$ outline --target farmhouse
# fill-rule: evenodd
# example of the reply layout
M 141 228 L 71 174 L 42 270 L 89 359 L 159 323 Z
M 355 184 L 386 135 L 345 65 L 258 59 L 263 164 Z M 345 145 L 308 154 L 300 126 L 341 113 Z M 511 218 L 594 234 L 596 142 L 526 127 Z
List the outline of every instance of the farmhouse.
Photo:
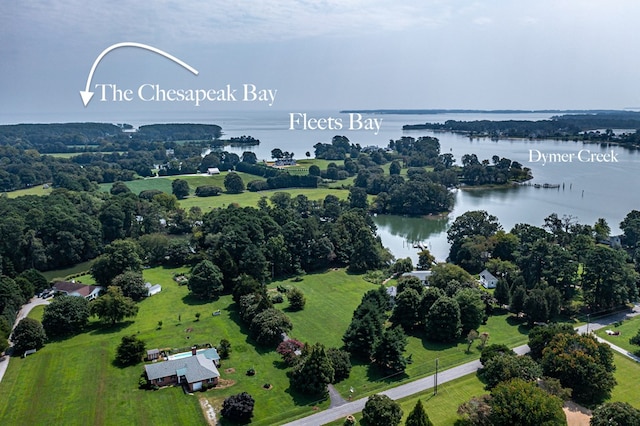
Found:
M 70 296 L 74 296 L 83 297 L 88 300 L 93 300 L 98 297 L 99 293 L 104 289 L 100 286 L 86 285 L 72 281 L 59 281 L 54 283 L 52 287 L 56 292 L 63 293 Z
M 485 288 L 490 289 L 495 288 L 497 284 L 498 279 L 486 269 L 479 273 L 480 278 L 479 280 L 480 282 Z
M 219 373 L 214 360 L 207 358 L 204 353 L 197 353 L 194 346 L 191 354 L 187 356 L 175 359 L 145 365 L 146 376 L 151 385 L 161 386 L 181 385 L 185 386 L 190 392 L 201 390 L 204 384 L 215 386 L 218 383 Z

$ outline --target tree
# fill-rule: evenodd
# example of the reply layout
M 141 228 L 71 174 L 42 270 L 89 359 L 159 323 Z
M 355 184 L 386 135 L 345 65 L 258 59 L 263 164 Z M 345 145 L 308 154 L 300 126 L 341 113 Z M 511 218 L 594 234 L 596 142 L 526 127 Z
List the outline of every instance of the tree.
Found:
M 429 339 L 441 342 L 452 342 L 460 338 L 462 326 L 460 316 L 460 309 L 458 304 L 455 299 L 445 296 L 438 299 L 428 311 L 425 322 L 426 333 Z
M 368 207 L 367 194 L 365 189 L 356 187 L 351 187 L 349 191 L 348 200 L 351 208 L 360 208 L 365 209 Z
M 397 275 L 407 272 L 411 272 L 413 269 L 412 259 L 409 257 L 403 259 L 399 259 L 393 264 L 391 269 L 394 274 L 399 274 Z
M 83 297 L 69 296 L 60 296 L 53 299 L 50 304 L 45 306 L 42 321 L 42 325 L 47 335 L 51 337 L 76 334 L 82 331 L 87 324 L 90 314 L 89 301 Z
M 208 260 L 203 260 L 193 267 L 188 283 L 189 290 L 196 296 L 200 298 L 205 299 L 218 296 L 223 291 L 223 277 L 222 273 L 218 267 Z
M 334 370 L 334 381 L 331 383 L 337 383 L 349 377 L 352 366 L 350 360 L 349 353 L 343 350 L 335 348 L 329 348 L 327 351 L 327 356 L 329 359 Z
M 138 312 L 138 307 L 132 299 L 124 296 L 121 289 L 115 286 L 109 286 L 106 293 L 91 302 L 90 307 L 91 314 L 97 316 L 106 324 L 114 325 L 124 319 L 136 316 Z
M 632 263 L 627 263 L 626 254 L 622 251 L 598 245 L 588 253 L 585 260 L 582 279 L 586 302 L 591 308 L 596 310 L 609 309 L 623 304 L 630 300 L 634 300 L 637 296 L 638 292 L 636 285 L 638 274 L 634 271 Z
M 421 298 L 419 293 L 412 288 L 407 288 L 396 296 L 394 309 L 390 319 L 392 323 L 399 325 L 406 330 L 411 330 L 421 322 L 420 312 Z
M 289 309 L 293 311 L 298 311 L 303 310 L 306 303 L 306 299 L 303 292 L 297 287 L 293 287 L 287 292 L 287 296 L 289 303 Z
M 148 293 L 142 274 L 140 272 L 132 271 L 127 271 L 115 277 L 112 281 L 111 285 L 120 287 L 124 296 L 129 297 L 135 301 L 139 301 L 146 297 Z
M 554 336 L 544 350 L 541 363 L 545 375 L 559 379 L 562 385 L 573 390 L 573 397 L 575 401 L 592 404 L 600 402 L 609 397 L 611 391 L 616 383 L 613 373 L 615 369 L 612 350 L 610 346 L 604 343 L 599 343 L 593 336 L 561 333 Z
M 413 289 L 417 294 L 422 295 L 425 290 L 425 286 L 423 284 L 420 279 L 414 276 L 401 276 L 397 281 L 397 293 L 398 295 L 408 289 Z
M 383 331 L 384 315 L 385 308 L 382 308 L 379 303 L 374 300 L 374 295 L 365 300 L 370 291 L 363 298 L 363 300 L 354 313 L 352 320 L 343 337 L 343 341 L 347 350 L 353 355 L 359 356 L 365 359 L 369 359 L 378 341 L 382 336 Z
M 189 195 L 190 191 L 189 185 L 187 181 L 183 179 L 175 179 L 172 183 L 172 194 L 176 196 L 177 199 L 182 199 Z
M 250 329 L 251 334 L 258 344 L 263 345 L 275 345 L 281 338 L 281 334 L 290 332 L 293 326 L 290 320 L 281 310 L 270 308 L 256 315 L 251 322 Z
M 407 338 L 401 327 L 395 327 L 390 329 L 386 329 L 383 333 L 381 338 L 377 343 L 372 354 L 373 362 L 381 369 L 387 373 L 397 373 L 404 372 L 407 364 L 407 360 L 404 356 L 404 352 L 407 344 Z
M 387 395 L 375 394 L 369 397 L 362 412 L 362 418 L 367 426 L 396 426 L 400 424 L 403 412 L 399 404 L 388 397 Z
M 492 397 L 490 401 L 491 413 L 489 418 L 493 426 L 510 426 L 514 425 L 525 426 L 533 426 L 546 425 L 550 426 L 561 425 L 566 425 L 566 418 L 562 409 L 563 403 L 558 397 L 548 394 L 533 383 L 518 379 L 512 379 L 495 387 L 491 393 Z
M 327 392 L 327 386 L 334 381 L 334 370 L 322 344 L 317 343 L 310 348 L 308 354 L 303 361 L 298 364 L 291 373 L 290 377 L 292 386 L 301 392 L 310 395 L 324 396 Z
M 309 167 L 308 174 L 312 176 L 319 176 L 321 175 L 321 171 L 319 167 L 316 165 L 314 164 Z
M 501 355 L 505 355 L 516 356 L 515 352 L 507 346 L 503 344 L 493 344 L 483 348 L 481 354 L 480 358 L 480 362 L 484 365 L 490 360 L 495 357 Z
M 250 151 L 246 151 L 244 152 L 243 152 L 241 157 L 242 161 L 248 163 L 252 164 L 256 164 L 257 162 L 257 157 L 255 153 Z
M 517 286 L 514 291 L 511 300 L 510 308 L 511 312 L 516 313 L 516 314 L 522 312 L 524 309 L 527 296 L 526 289 L 522 286 Z
M 417 268 L 420 270 L 429 270 L 435 263 L 435 258 L 428 249 L 422 249 L 418 254 L 418 261 Z
M 126 240 L 116 240 L 105 247 L 105 253 L 99 257 L 92 265 L 90 271 L 92 276 L 98 284 L 105 287 L 109 285 L 116 276 L 130 270 L 138 272 L 142 270 L 142 250 L 136 241 L 128 239 Z
M 431 268 L 432 274 L 429 278 L 429 285 L 435 287 L 445 290 L 451 281 L 456 281 L 461 284 L 468 283 L 475 283 L 475 281 L 470 274 L 459 266 L 449 263 L 438 263 Z
M 228 359 L 232 350 L 230 342 L 226 339 L 221 339 L 219 346 L 218 345 L 217 350 L 219 354 L 221 359 Z
M 640 426 L 640 411 L 626 402 L 617 402 L 608 402 L 599 406 L 592 412 L 592 416 L 590 422 L 591 426 Z
M 460 319 L 462 326 L 462 333 L 466 334 L 469 330 L 477 330 L 483 321 L 485 312 L 485 305 L 478 290 L 470 288 L 465 288 L 457 292 L 454 297 L 459 306 L 460 312 Z
M 238 194 L 243 192 L 245 188 L 244 183 L 241 177 L 237 173 L 233 172 L 229 172 L 225 177 L 224 181 L 224 185 L 227 192 L 231 194 Z
M 545 326 L 538 326 L 531 329 L 528 336 L 528 345 L 530 349 L 530 354 L 534 360 L 540 360 L 542 357 L 544 348 L 548 346 L 552 339 L 558 334 L 566 334 L 575 335 L 577 333 L 571 324 L 565 323 L 556 323 Z
M 249 422 L 253 416 L 253 412 L 255 401 L 248 393 L 242 391 L 242 393 L 230 396 L 224 400 L 221 411 L 221 415 L 227 419 L 234 422 L 241 423 Z
M 400 175 L 402 167 L 401 167 L 400 163 L 396 160 L 395 160 L 391 162 L 389 169 L 389 174 L 392 175 Z
M 122 336 L 120 345 L 117 347 L 116 356 L 116 361 L 122 366 L 136 365 L 141 361 L 145 354 L 145 342 L 139 339 L 134 334 L 129 336 Z
M 271 158 L 276 159 L 280 159 L 284 157 L 284 155 L 283 151 L 279 148 L 275 148 L 271 150 Z
M 486 426 L 492 426 L 490 419 L 491 409 L 490 403 L 491 399 L 491 395 L 480 395 L 482 396 L 472 398 L 468 401 L 460 405 L 457 410 L 457 414 L 462 417 L 461 425 Z
M 42 348 L 47 340 L 47 336 L 41 323 L 34 319 L 26 317 L 21 320 L 15 327 L 11 336 L 14 346 L 15 353 L 22 353 L 27 350 L 34 349 L 38 349 Z
M 302 350 L 304 346 L 303 342 L 293 339 L 283 340 L 277 347 L 276 352 L 280 354 L 284 362 L 289 366 L 295 365 L 299 358 L 299 354 L 295 353 Z
M 511 293 L 508 282 L 504 278 L 499 278 L 494 292 L 494 296 L 497 302 L 501 305 L 509 305 L 511 302 Z
M 519 378 L 531 382 L 541 377 L 542 373 L 541 366 L 528 356 L 516 356 L 509 354 L 495 355 L 487 361 L 480 373 L 482 378 L 486 384 L 486 389 L 492 389 L 500 383 L 515 378 Z
M 620 228 L 624 233 L 624 237 L 623 239 L 625 246 L 635 249 L 640 241 L 640 210 L 633 210 L 627 214 L 624 219 L 620 224 Z
M 405 423 L 405 426 L 432 426 L 433 424 L 430 420 L 420 400 L 418 400 L 415 405 L 413 409 L 408 416 Z
M 527 319 L 530 326 L 533 326 L 535 322 L 547 322 L 549 318 L 549 310 L 547 302 L 544 296 L 544 292 L 539 289 L 533 289 L 526 297 L 524 303 L 523 312 L 527 315 Z
M 458 253 L 465 241 L 473 237 L 479 236 L 489 238 L 498 232 L 501 228 L 497 218 L 483 210 L 478 211 L 469 211 L 457 217 L 447 232 L 447 241 L 451 243 L 450 258 L 453 262 L 458 262 Z

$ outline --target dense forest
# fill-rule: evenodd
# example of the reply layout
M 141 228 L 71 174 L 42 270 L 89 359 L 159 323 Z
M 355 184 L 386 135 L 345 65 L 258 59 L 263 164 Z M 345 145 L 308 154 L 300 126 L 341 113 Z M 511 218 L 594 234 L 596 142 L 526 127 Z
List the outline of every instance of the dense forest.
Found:
M 607 112 L 567 114 L 555 116 L 547 120 L 510 120 L 500 121 L 486 120 L 466 121 L 448 120 L 444 123 L 428 123 L 402 126 L 406 130 L 424 129 L 465 133 L 472 137 L 515 138 L 581 140 L 599 142 L 614 142 L 627 145 L 637 146 L 640 135 L 640 113 L 629 111 L 611 111 Z M 627 131 L 617 135 L 612 129 L 623 129 Z

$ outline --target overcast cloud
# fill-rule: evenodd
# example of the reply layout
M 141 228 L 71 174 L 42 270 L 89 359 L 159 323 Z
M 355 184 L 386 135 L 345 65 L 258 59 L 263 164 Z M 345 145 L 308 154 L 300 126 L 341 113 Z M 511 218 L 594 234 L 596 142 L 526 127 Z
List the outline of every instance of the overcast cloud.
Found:
M 58 113 L 80 122 L 88 112 L 203 109 L 258 110 L 269 107 L 254 103 L 221 103 L 196 107 L 190 104 L 129 102 L 115 103 L 93 101 L 85 110 L 77 92 L 83 89 L 93 61 L 103 49 L 117 42 L 130 41 L 148 44 L 175 55 L 201 71 L 197 77 L 153 53 L 131 48 L 113 51 L 101 61 L 92 83 L 112 83 L 133 88 L 148 82 L 176 88 L 204 88 L 253 83 L 259 87 L 279 90 L 272 110 L 373 108 L 476 108 L 481 109 L 612 108 L 640 107 L 638 22 L 640 18 L 640 3 L 635 0 L 442 1 L 342 0 L 311 1 L 299 0 L 246 1 L 238 0 L 141 2 L 128 0 L 106 2 L 27 0 L 0 3 L 0 116 L 3 122 L 47 120 L 48 114 Z

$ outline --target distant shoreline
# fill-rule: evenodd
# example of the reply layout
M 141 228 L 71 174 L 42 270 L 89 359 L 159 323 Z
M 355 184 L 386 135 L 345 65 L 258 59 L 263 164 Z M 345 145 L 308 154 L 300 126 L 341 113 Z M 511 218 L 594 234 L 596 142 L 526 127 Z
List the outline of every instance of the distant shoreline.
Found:
M 338 111 L 344 114 L 351 113 L 374 114 L 420 115 L 455 114 L 468 114 L 473 113 L 496 114 L 520 114 L 543 113 L 547 114 L 551 113 L 558 114 L 585 114 L 608 113 L 619 113 L 632 112 L 632 110 L 626 109 L 617 110 L 611 109 L 595 109 L 591 110 L 569 109 L 565 110 L 561 109 L 550 109 L 530 110 L 508 109 L 486 110 L 478 109 L 349 109 Z

